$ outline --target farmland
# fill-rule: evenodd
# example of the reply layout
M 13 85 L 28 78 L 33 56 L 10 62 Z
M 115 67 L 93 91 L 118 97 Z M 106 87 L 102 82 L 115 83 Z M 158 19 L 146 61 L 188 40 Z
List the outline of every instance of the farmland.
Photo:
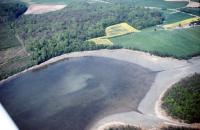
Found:
M 138 32 L 140 31 L 136 29 L 126 23 L 119 23 L 121 24 L 117 24 L 107 27 L 105 31 L 106 31 L 106 36 L 108 37 L 112 37 L 126 34 L 134 32 Z
M 10 37 L 13 42 L 5 43 L 7 42 L 2 42 L 1 48 L 15 47 L 11 52 L 16 52 L 11 56 L 11 59 L 4 57 L 3 65 L 0 67 L 2 68 L 0 78 L 1 79 L 5 78 L 26 68 L 33 65 L 41 63 L 51 58 L 62 54 L 71 52 L 75 51 L 79 51 L 99 49 L 106 48 L 118 48 L 118 46 L 97 45 L 93 43 L 87 41 L 87 40 L 105 35 L 105 31 L 106 27 L 117 24 L 122 22 L 126 22 L 138 29 L 140 29 L 156 25 L 162 23 L 163 17 L 161 12 L 156 10 L 150 9 L 146 9 L 142 7 L 138 7 L 128 3 L 118 4 L 120 3 L 112 4 L 102 4 L 102 2 L 97 4 L 90 4 L 86 2 L 80 2 L 79 1 L 73 2 L 70 0 L 71 4 L 62 10 L 49 13 L 42 14 L 36 15 L 23 15 L 19 17 L 17 16 L 26 9 L 26 5 L 24 6 L 20 6 L 21 10 L 15 15 L 11 15 L 12 13 L 6 14 L 13 17 L 8 17 L 10 21 L 5 23 L 11 28 L 7 30 L 3 25 L 4 30 L 8 31 L 7 34 L 13 34 L 8 37 L 6 34 L 6 37 L 2 35 L 1 41 L 6 41 L 8 42 Z M 0 57 L 6 56 L 6 54 L 11 54 L 8 50 L 1 52 L 2 56 Z M 104 39 L 104 41 L 111 45 L 111 41 Z M 95 40 L 102 42 L 101 38 Z M 50 4 L 48 0 L 45 4 Z M 19 48 L 15 46 L 19 44 Z M 142 22 L 146 20 L 149 22 Z M 16 40 L 16 34 L 18 37 Z M 55 3 L 58 4 L 63 4 L 61 3 Z M 7 1 L 5 0 L 5 4 Z M 11 3 L 8 4 L 12 5 Z
M 177 22 L 169 24 L 163 25 L 163 28 L 166 29 L 174 29 L 178 27 L 182 27 L 186 26 L 191 23 L 194 22 L 200 21 L 200 18 L 198 17 L 193 17 L 195 18 L 191 18 L 187 19 Z
M 173 9 L 183 7 L 187 5 L 189 3 L 187 2 L 181 2 L 171 1 L 157 0 L 134 0 L 135 4 L 139 5 L 140 6 L 148 6 L 152 7 L 167 8 L 171 8 Z
M 189 75 L 196 73 L 200 73 L 200 22 L 197 16 L 199 9 L 187 7 L 188 2 L 179 1 L 151 0 L 1 0 L 0 5 L 0 81 L 0 108 L 2 103 L 20 130 L 52 130 L 56 129 L 83 130 L 97 130 L 98 126 L 92 129 L 87 129 L 94 125 L 102 125 L 105 120 L 108 123 L 113 121 L 136 125 L 138 127 L 156 127 L 160 128 L 163 123 L 170 122 L 162 117 L 161 106 L 161 94 L 171 86 L 168 86 Z M 187 106 L 191 96 L 187 94 L 189 100 L 181 100 L 185 106 L 189 113 L 192 107 L 199 103 L 193 103 L 192 106 Z M 112 127 L 109 129 L 132 129 L 132 127 L 125 127 L 118 128 Z M 174 109 L 179 114 L 180 106 Z M 190 118 L 187 113 L 181 114 Z M 183 93 L 186 89 L 178 89 Z M 188 83 L 187 89 L 192 83 Z M 167 98 L 166 102 L 172 100 Z M 197 116 L 199 117 L 199 113 L 195 112 Z
M 181 59 L 182 58 L 188 58 L 192 56 L 200 54 L 200 36 L 199 38 L 200 31 L 200 27 L 194 27 L 196 28 L 192 28 L 177 30 L 161 30 L 149 32 L 150 31 L 143 31 L 139 33 L 133 33 L 122 36 L 111 38 L 110 39 L 114 45 L 119 45 L 124 47 L 127 48 L 145 51 L 148 52 L 162 56 L 170 56 Z
M 166 14 L 166 15 L 165 19 L 164 24 L 167 24 L 181 21 L 187 19 L 195 17 L 188 14 L 181 12 L 175 12 L 177 13 Z
M 127 34 L 136 32 L 140 32 L 140 31 L 134 28 L 128 24 L 126 23 L 122 23 L 118 24 L 112 25 L 106 28 L 105 30 L 106 36 L 95 38 L 88 40 L 94 42 L 96 44 L 110 45 L 114 45 L 113 44 L 108 38 L 114 37 Z
M 113 44 L 110 40 L 105 37 L 97 37 L 99 38 L 94 38 L 89 40 L 89 41 L 94 42 L 96 43 L 94 44 L 98 44 L 97 45 L 99 44 L 108 45 L 113 45 Z
M 163 0 L 123 0 L 124 3 L 130 3 L 128 4 L 132 3 L 137 5 L 138 6 L 145 6 L 145 7 L 147 6 L 163 8 L 178 8 L 186 6 L 189 3 L 187 2 L 178 2 L 172 1 L 168 2 Z M 75 0 L 77 1 L 71 0 L 55 0 L 57 1 L 53 0 L 22 0 L 24 1 L 31 2 L 39 4 L 70 4 L 75 2 L 78 3 L 82 2 L 95 3 L 97 2 L 102 3 L 108 3 L 106 2 L 112 3 L 118 3 L 120 2 L 121 4 L 121 0 L 104 0 L 102 1 L 106 1 L 104 2 L 96 0 Z

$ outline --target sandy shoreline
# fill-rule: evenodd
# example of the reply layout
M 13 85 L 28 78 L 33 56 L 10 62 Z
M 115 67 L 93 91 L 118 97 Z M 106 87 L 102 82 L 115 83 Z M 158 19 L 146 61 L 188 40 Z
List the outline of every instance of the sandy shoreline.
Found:
M 139 57 L 146 61 L 147 60 L 151 61 L 145 66 L 145 67 L 155 71 L 160 71 L 157 75 L 155 81 L 151 87 L 151 88 L 144 98 L 140 103 L 138 109 L 141 113 L 135 112 L 136 111 L 120 113 L 112 115 L 110 115 L 104 118 L 97 122 L 94 122 L 89 129 L 90 130 L 95 130 L 108 123 L 112 123 L 113 121 L 128 124 L 135 126 L 144 126 L 144 128 L 149 129 L 156 128 L 160 128 L 161 125 L 172 124 L 170 125 L 185 126 L 189 126 L 189 124 L 181 123 L 176 120 L 173 119 L 168 117 L 164 114 L 162 113 L 162 109 L 160 105 L 162 96 L 163 96 L 164 92 L 168 90 L 171 86 L 172 85 L 177 82 L 183 78 L 188 76 L 194 74 L 195 72 L 200 73 L 200 59 L 199 57 L 195 57 L 189 60 L 177 60 L 169 58 L 165 58 L 155 57 L 156 56 L 149 57 L 147 53 L 145 57 Z M 141 65 L 145 65 L 143 64 L 142 64 L 136 60 L 135 63 L 139 63 Z M 157 66 L 157 68 L 153 67 Z M 173 62 L 174 64 L 171 63 Z M 101 130 L 103 129 L 98 129 Z
M 8 81 L 29 71 L 41 68 L 48 65 L 65 59 L 70 58 L 88 56 L 100 56 L 105 57 L 112 58 L 124 61 L 126 61 L 134 63 L 137 61 L 137 64 L 155 71 L 159 71 L 162 70 L 162 69 L 156 65 L 155 67 L 155 64 L 159 62 L 162 58 L 157 56 L 153 56 L 147 53 L 125 49 L 119 49 L 113 50 L 101 49 L 103 50 L 86 51 L 78 52 L 74 52 L 61 55 L 50 59 L 38 65 L 33 66 L 23 71 L 8 77 L 8 78 L 1 80 L 0 83 L 1 84 Z M 170 59 L 172 60 L 172 64 L 168 65 L 169 66 L 173 65 L 173 61 L 175 64 L 178 60 L 170 58 L 164 58 L 166 59 Z M 161 68 L 165 62 L 165 60 L 162 60 L 162 64 L 160 64 Z M 130 59 L 129 56 L 132 55 L 137 57 L 132 57 L 135 59 Z M 146 61 L 141 61 L 140 58 L 146 59 Z M 149 62 L 154 62 L 154 66 L 152 63 Z M 119 56 L 115 55 L 118 54 L 119 54 Z M 165 66 L 167 66 L 166 64 Z M 115 53 L 117 54 L 114 54 Z
M 189 60 L 179 60 L 171 58 L 164 58 L 152 55 L 142 52 L 125 49 L 121 49 L 111 50 L 104 49 L 102 50 L 87 51 L 79 52 L 74 52 L 55 57 L 43 63 L 34 66 L 21 72 L 7 78 L 1 81 L 0 80 L 0 84 L 4 83 L 30 71 L 41 68 L 50 64 L 58 62 L 65 59 L 72 58 L 88 56 L 105 57 L 128 62 L 136 64 L 149 69 L 153 71 L 157 71 L 158 73 L 155 80 L 150 89 L 146 95 L 140 103 L 138 109 L 142 113 L 135 112 L 135 111 L 113 114 L 115 115 L 110 115 L 96 122 L 92 122 L 88 129 L 91 130 L 101 130 L 102 126 L 106 126 L 113 123 L 116 125 L 121 124 L 129 124 L 135 126 L 143 126 L 146 128 L 158 127 L 162 124 L 169 123 L 179 125 L 185 125 L 170 119 L 161 113 L 160 104 L 161 98 L 163 94 L 167 89 L 171 87 L 171 85 L 183 78 L 196 72 L 200 73 L 200 57 L 196 57 Z

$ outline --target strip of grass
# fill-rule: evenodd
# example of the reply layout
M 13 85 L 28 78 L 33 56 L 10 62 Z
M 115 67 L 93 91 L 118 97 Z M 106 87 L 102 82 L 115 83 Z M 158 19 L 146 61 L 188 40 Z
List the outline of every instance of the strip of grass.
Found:
M 162 100 L 163 100 L 163 102 L 162 106 L 171 117 L 172 115 L 172 117 L 184 120 L 188 123 L 199 123 L 200 121 L 200 79 L 200 74 L 196 74 L 192 76 L 184 79 L 181 81 L 173 85 L 173 87 L 165 93 L 165 95 Z
M 127 35 L 115 37 L 110 39 L 114 45 L 116 45 L 121 46 L 125 48 L 139 50 L 151 53 L 156 55 L 163 56 L 169 56 L 174 57 L 180 59 L 187 59 L 191 57 L 192 56 L 199 55 L 200 53 L 200 36 L 199 38 L 200 31 L 200 27 L 196 27 L 192 28 L 176 30 L 161 30 L 149 32 L 150 31 L 144 31 L 136 33 L 132 33 Z

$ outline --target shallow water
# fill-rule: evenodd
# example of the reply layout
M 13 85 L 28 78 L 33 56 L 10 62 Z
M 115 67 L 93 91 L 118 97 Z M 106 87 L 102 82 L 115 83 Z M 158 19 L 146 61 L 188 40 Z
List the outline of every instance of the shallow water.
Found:
M 139 103 L 149 89 L 155 77 L 156 73 L 134 64 L 106 58 L 98 57 L 83 57 L 81 58 L 74 58 L 58 62 L 41 69 L 28 72 L 5 83 L 0 85 L 0 101 L 4 106 L 20 129 L 21 130 L 56 130 L 54 129 L 63 130 L 85 130 L 90 124 L 99 119 L 110 114 L 129 111 L 136 110 Z

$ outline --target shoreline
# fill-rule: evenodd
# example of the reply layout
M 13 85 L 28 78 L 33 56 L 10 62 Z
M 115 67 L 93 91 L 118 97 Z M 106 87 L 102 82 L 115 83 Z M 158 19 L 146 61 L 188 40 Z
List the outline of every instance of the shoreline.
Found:
M 34 70 L 39 69 L 41 68 L 57 62 L 64 60 L 68 58 L 72 58 L 67 55 L 72 53 L 66 53 L 68 54 L 59 55 L 61 56 L 54 57 L 40 64 L 36 65 L 33 66 L 29 68 L 15 74 L 8 77 L 8 78 L 1 80 L 0 79 L 0 84 L 2 84 L 11 80 L 21 75 L 26 73 L 27 72 Z
M 148 66 L 147 63 L 152 61 L 156 63 L 157 62 L 163 59 L 163 58 L 143 52 L 133 50 L 123 49 L 116 49 L 112 50 L 106 49 L 102 49 L 100 50 L 85 51 L 79 52 L 74 52 L 68 53 L 55 57 L 52 58 L 40 64 L 36 65 L 10 76 L 8 78 L 1 80 L 0 79 L 0 84 L 4 84 L 3 83 L 13 79 L 23 74 L 32 70 L 38 69 L 51 64 L 54 63 L 64 60 L 68 58 L 72 58 L 88 56 L 95 56 L 111 58 L 124 61 L 135 63 L 139 65 L 146 68 L 151 69 L 155 71 L 161 71 L 161 70 L 158 66 L 158 68 Z M 136 59 L 132 59 L 132 60 L 127 57 L 126 59 L 121 56 L 116 56 L 118 55 L 113 56 L 112 53 L 117 53 L 120 55 L 128 56 L 133 55 L 139 56 L 137 57 L 133 57 Z M 139 61 L 141 57 L 144 58 L 145 58 L 148 60 L 144 63 L 142 63 Z M 179 61 L 179 60 L 171 58 L 165 58 L 164 59 L 169 60 L 170 60 L 173 62 Z M 138 63 L 135 62 L 140 62 Z M 150 58 L 152 59 L 149 59 Z M 144 65 L 145 64 L 147 65 Z
M 96 122 L 94 122 L 89 126 L 89 130 L 95 130 L 99 128 L 104 125 L 111 123 L 114 121 L 132 125 L 135 126 L 144 126 L 144 128 L 150 129 L 154 128 L 158 128 L 162 125 L 166 125 L 185 126 L 191 126 L 191 124 L 188 124 L 176 121 L 169 118 L 165 115 L 162 115 L 162 113 L 159 113 L 160 106 L 158 105 L 159 101 L 162 96 L 173 84 L 177 82 L 183 78 L 188 76 L 194 74 L 195 72 L 200 73 L 200 58 L 198 57 L 193 57 L 192 59 L 186 60 L 179 60 L 177 61 L 173 59 L 163 58 L 161 58 L 162 60 L 158 60 L 157 65 L 155 65 L 159 68 L 162 61 L 165 60 L 165 63 L 163 67 L 162 64 L 160 69 L 163 71 L 159 71 L 157 75 L 155 80 L 150 89 L 140 103 L 138 109 L 141 113 L 134 111 L 121 113 L 117 113 L 112 115 L 108 115 L 108 116 Z M 169 66 L 165 64 L 168 64 L 173 61 L 178 63 L 173 64 L 175 65 L 173 66 Z
M 119 113 L 113 115 L 109 115 L 99 120 L 92 122 L 89 126 L 89 130 L 96 130 L 101 127 L 113 122 L 117 123 L 118 122 L 131 125 L 132 126 L 144 126 L 150 128 L 154 126 L 157 127 L 162 123 L 171 123 L 176 125 L 180 125 L 180 123 L 175 122 L 172 120 L 166 120 L 165 116 L 158 112 L 160 106 L 158 105 L 159 101 L 166 90 L 172 86 L 170 85 L 178 81 L 182 78 L 191 74 L 195 72 L 200 73 L 200 57 L 194 57 L 189 60 L 179 60 L 172 58 L 166 58 L 160 57 L 143 52 L 125 49 L 114 49 L 116 50 L 100 49 L 102 50 L 85 51 L 81 52 L 77 52 L 67 53 L 50 59 L 38 65 L 33 66 L 23 71 L 13 75 L 5 79 L 0 81 L 0 84 L 3 84 L 15 78 L 33 70 L 42 68 L 51 64 L 59 62 L 67 59 L 74 58 L 78 58 L 88 56 L 109 58 L 127 62 L 136 64 L 140 66 L 148 69 L 152 71 L 157 71 L 158 73 L 155 80 L 150 89 L 145 96 L 141 101 L 138 107 L 138 109 L 141 113 L 134 111 Z

